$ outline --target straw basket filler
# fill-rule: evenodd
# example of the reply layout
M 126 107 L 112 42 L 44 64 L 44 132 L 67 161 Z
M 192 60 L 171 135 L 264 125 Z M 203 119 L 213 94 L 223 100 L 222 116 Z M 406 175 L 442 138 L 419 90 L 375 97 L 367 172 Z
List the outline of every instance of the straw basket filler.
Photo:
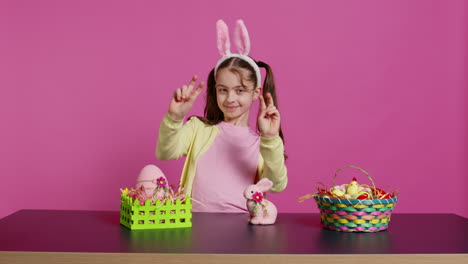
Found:
M 128 228 L 133 230 L 138 229 L 156 229 L 169 228 L 192 227 L 191 217 L 192 218 L 191 208 L 192 210 L 191 197 L 186 197 L 183 201 L 176 199 L 173 204 L 168 198 L 163 205 L 162 201 L 158 201 L 153 205 L 150 204 L 150 200 L 146 200 L 145 205 L 140 205 L 139 200 L 132 201 L 132 199 L 125 194 L 121 194 L 120 211 L 120 223 Z
M 324 228 L 337 231 L 350 232 L 376 232 L 386 230 L 390 221 L 392 212 L 397 200 L 397 196 L 387 199 L 367 199 L 363 200 L 357 199 L 352 199 L 332 198 L 315 195 L 314 198 L 317 204 L 321 214 L 321 222 Z M 374 182 L 369 174 L 359 167 L 351 166 L 345 166 L 338 169 L 335 173 L 333 180 L 333 186 L 335 186 L 335 180 L 339 171 L 347 167 L 355 168 L 366 174 L 375 189 L 376 189 Z

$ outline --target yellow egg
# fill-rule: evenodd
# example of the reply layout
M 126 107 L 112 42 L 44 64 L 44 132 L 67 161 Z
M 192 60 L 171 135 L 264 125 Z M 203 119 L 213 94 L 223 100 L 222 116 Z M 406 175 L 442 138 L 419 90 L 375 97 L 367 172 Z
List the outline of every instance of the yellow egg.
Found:
M 348 220 L 344 219 L 338 219 L 338 222 L 344 224 L 348 223 Z

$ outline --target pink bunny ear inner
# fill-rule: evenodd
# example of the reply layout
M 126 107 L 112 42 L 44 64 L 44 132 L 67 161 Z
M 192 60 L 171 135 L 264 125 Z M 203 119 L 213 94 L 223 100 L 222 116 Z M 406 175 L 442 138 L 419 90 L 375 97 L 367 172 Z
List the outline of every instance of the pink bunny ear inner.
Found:
M 225 56 L 230 54 L 230 43 L 228 26 L 227 25 L 222 19 L 218 20 L 216 24 L 217 34 L 217 44 L 218 50 L 221 56 Z
M 273 186 L 273 182 L 267 178 L 264 178 L 260 180 L 256 185 L 259 189 L 261 192 L 265 192 L 272 188 Z
M 247 56 L 249 54 L 250 50 L 250 40 L 248 32 L 246 27 L 243 21 L 239 19 L 240 20 L 237 20 L 235 29 L 234 34 L 234 41 L 239 54 Z

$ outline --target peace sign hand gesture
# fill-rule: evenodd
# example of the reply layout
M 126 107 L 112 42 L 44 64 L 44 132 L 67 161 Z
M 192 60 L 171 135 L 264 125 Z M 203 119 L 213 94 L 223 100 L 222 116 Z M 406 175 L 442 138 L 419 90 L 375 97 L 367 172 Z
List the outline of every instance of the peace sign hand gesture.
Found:
M 195 74 L 191 80 L 188 86 L 184 85 L 176 90 L 171 100 L 168 112 L 171 117 L 176 120 L 182 120 L 192 107 L 196 99 L 201 92 L 204 84 L 204 82 L 200 82 L 198 86 L 197 86 L 195 90 L 193 89 L 198 78 Z
M 266 104 L 264 98 L 261 94 L 260 97 L 260 108 L 258 118 L 258 123 L 260 131 L 263 137 L 268 138 L 273 138 L 279 135 L 280 121 L 280 115 L 278 110 L 275 106 L 271 94 L 267 92 L 266 96 L 267 102 Z

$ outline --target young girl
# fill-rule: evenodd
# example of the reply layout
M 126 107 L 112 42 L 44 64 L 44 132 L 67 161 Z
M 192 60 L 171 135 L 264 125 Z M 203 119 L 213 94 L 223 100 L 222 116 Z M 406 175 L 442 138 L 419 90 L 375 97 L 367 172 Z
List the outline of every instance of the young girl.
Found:
M 271 191 L 278 192 L 283 191 L 287 184 L 287 171 L 284 161 L 284 152 L 283 137 L 280 125 L 280 116 L 277 105 L 274 81 L 271 69 L 265 62 L 256 62 L 248 56 L 250 45 L 247 31 L 242 21 L 238 20 L 235 35 L 239 54 L 230 54 L 229 34 L 225 23 L 220 19 L 217 23 L 218 47 L 222 57 L 209 75 L 207 85 L 207 95 L 204 117 L 192 117 L 183 125 L 183 121 L 202 90 L 204 83 L 196 84 L 198 76 L 194 76 L 189 84 L 176 90 L 171 100 L 168 112 L 164 117 L 160 125 L 156 156 L 161 160 L 168 160 L 186 156 L 180 184 L 186 193 L 202 203 L 193 203 L 193 212 L 247 212 L 246 203 L 243 192 L 246 187 L 265 177 L 269 178 L 274 184 Z M 260 108 L 256 127 L 261 133 L 252 131 L 248 124 L 251 105 L 256 99 L 260 99 Z M 261 77 L 259 67 L 265 68 L 266 74 L 263 88 L 261 84 Z

